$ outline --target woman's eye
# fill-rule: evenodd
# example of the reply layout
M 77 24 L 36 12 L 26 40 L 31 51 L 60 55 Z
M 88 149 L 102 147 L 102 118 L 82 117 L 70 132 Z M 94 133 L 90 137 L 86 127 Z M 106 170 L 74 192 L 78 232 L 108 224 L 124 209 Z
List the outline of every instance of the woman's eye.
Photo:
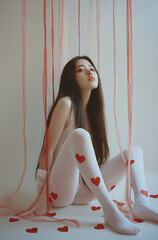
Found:
M 80 72 L 84 71 L 84 69 L 78 69 L 78 72 Z
M 93 68 L 89 70 L 91 70 L 91 71 L 95 72 L 95 69 Z

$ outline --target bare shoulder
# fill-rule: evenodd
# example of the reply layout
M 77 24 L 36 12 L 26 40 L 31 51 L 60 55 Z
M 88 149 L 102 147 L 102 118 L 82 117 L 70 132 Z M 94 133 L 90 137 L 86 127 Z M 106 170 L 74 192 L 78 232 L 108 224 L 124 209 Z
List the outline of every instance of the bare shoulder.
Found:
M 71 110 L 72 102 L 70 98 L 68 97 L 64 97 L 62 98 L 58 101 L 57 106 L 59 108 L 65 112 L 66 110 L 66 112 L 70 112 Z

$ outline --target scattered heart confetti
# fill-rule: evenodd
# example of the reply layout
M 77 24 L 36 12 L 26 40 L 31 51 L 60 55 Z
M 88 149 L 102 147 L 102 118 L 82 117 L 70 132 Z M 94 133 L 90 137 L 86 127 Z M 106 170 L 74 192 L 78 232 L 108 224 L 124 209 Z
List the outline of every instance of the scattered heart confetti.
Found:
M 98 176 L 95 180 L 95 178 L 91 178 L 91 181 L 94 185 L 99 186 L 100 182 L 100 178 Z
M 120 202 L 116 200 L 113 200 L 113 202 L 114 202 L 118 205 L 116 206 L 122 207 L 126 204 L 121 202 Z
M 68 232 L 68 227 L 66 226 L 56 229 L 61 232 Z
M 10 217 L 9 222 L 16 222 L 20 220 L 20 219 L 15 218 L 11 218 Z
M 98 224 L 98 225 L 93 228 L 95 229 L 104 229 L 104 225 L 102 224 Z
M 140 223 L 145 222 L 141 219 L 134 219 L 135 222 Z
M 31 229 L 26 229 L 26 232 L 31 233 L 37 233 L 38 229 L 39 228 L 29 228 Z
M 58 197 L 58 194 L 57 194 L 53 192 L 51 192 L 51 196 L 55 201 Z
M 83 163 L 85 161 L 85 157 L 83 156 L 78 155 L 80 154 L 76 154 L 75 156 L 77 160 L 79 163 Z
M 145 196 L 148 197 L 148 191 L 143 190 L 139 191 Z
M 56 213 L 47 213 L 47 216 L 52 217 L 56 216 Z
M 154 194 L 156 195 L 150 195 L 151 198 L 153 198 L 157 199 L 158 198 L 158 194 Z
M 114 184 L 111 188 L 111 191 L 117 186 L 115 185 Z
M 97 206 L 93 206 L 90 208 L 94 211 L 100 210 L 102 208 L 100 206 L 96 207 Z

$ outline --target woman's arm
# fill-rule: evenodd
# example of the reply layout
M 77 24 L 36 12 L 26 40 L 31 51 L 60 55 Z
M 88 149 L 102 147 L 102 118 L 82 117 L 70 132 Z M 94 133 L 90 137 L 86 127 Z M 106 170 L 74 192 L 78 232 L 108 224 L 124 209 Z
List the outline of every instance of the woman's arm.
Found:
M 67 97 L 62 97 L 58 102 L 53 112 L 48 130 L 49 142 L 48 161 L 48 169 L 50 169 L 53 157 L 53 154 L 58 142 L 63 130 L 69 123 L 68 123 L 71 112 L 71 100 Z M 44 143 L 42 151 L 40 156 L 39 163 L 39 168 L 42 169 L 46 169 L 46 159 L 45 161 L 46 153 L 46 140 L 44 140 Z

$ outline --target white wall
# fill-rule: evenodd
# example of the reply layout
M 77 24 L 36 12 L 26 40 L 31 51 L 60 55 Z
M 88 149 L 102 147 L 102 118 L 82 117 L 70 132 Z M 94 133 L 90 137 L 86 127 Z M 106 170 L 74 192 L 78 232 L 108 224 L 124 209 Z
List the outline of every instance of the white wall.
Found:
M 24 158 L 24 150 L 22 134 L 23 123 L 22 112 L 22 24 L 21 0 L 0 0 L 0 95 L 1 99 L 0 104 L 0 185 L 1 193 L 10 189 L 15 188 L 17 181 L 22 173 Z M 158 149 L 157 145 L 158 139 L 158 129 L 157 125 L 158 119 L 157 107 L 158 97 L 157 93 L 158 85 L 157 79 L 158 75 L 158 49 L 157 45 L 158 39 L 158 0 L 133 0 L 133 45 L 134 67 L 134 94 L 133 117 L 133 129 L 132 144 L 141 146 L 144 151 L 145 170 L 158 170 L 158 159 L 157 161 Z M 43 48 L 43 0 L 27 0 L 26 57 L 26 123 L 27 153 L 28 164 L 23 187 L 30 188 L 34 182 L 34 172 L 44 132 L 44 121 L 42 97 Z M 111 156 L 119 152 L 114 121 L 113 98 L 113 55 L 112 0 L 101 0 L 101 42 L 100 73 L 104 92 L 109 143 L 111 152 Z M 126 0 L 116 0 L 116 21 L 117 57 L 117 78 L 118 82 L 117 93 L 117 108 L 119 128 L 121 137 L 122 149 L 127 147 L 128 128 L 127 121 L 126 66 Z M 66 6 L 68 17 L 68 60 L 78 54 L 77 23 L 77 0 L 66 0 Z M 87 44 L 87 34 L 88 0 L 81 0 L 81 55 L 86 54 Z M 48 60 L 48 78 L 49 82 L 48 99 L 48 107 L 50 107 L 52 98 L 51 89 L 51 52 L 50 31 L 51 25 L 50 4 L 51 0 L 47 0 L 47 38 Z M 58 6 L 57 1 L 54 1 L 55 16 L 55 79 L 56 83 L 55 86 L 57 92 L 59 79 L 57 68 L 58 64 L 58 21 L 57 17 L 58 11 Z M 93 61 L 97 64 L 97 56 L 96 25 L 94 20 L 94 37 L 95 41 Z M 96 0 L 93 5 L 96 6 Z

